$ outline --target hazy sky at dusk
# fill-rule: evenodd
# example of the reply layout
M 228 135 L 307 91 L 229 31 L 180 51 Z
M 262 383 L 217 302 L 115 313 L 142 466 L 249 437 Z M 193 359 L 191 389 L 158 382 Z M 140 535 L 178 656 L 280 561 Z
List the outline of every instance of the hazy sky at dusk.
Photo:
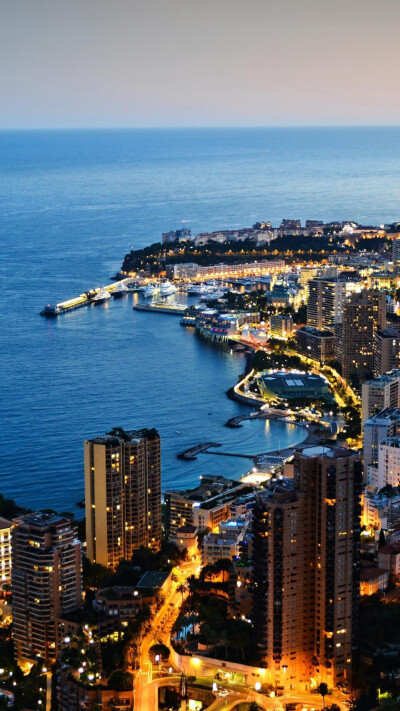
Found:
M 357 124 L 400 124 L 400 93 L 398 86 L 400 59 L 399 27 L 400 0 L 0 0 L 0 127 L 171 126 Z

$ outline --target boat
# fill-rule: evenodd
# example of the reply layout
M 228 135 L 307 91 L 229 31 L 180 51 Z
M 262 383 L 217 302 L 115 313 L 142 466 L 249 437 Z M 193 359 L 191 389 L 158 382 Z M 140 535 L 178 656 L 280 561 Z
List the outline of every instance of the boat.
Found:
M 129 290 L 125 283 L 121 282 L 120 282 L 112 292 L 112 296 L 115 298 L 120 298 L 125 294 L 129 292 Z
M 198 296 L 203 294 L 207 292 L 207 291 L 206 287 L 202 284 L 195 284 L 190 287 L 187 292 L 189 296 Z
M 40 315 L 48 317 L 57 317 L 60 312 L 60 311 L 57 305 L 47 304 L 44 308 L 40 313 Z
M 159 291 L 159 287 L 158 284 L 149 283 L 145 288 L 143 293 L 145 298 L 153 297 Z
M 111 299 L 111 295 L 108 290 L 104 287 L 101 287 L 93 298 L 92 300 L 95 305 L 99 305 L 105 302 L 110 299 Z
M 168 280 L 160 284 L 160 296 L 164 297 L 169 296 L 177 292 L 176 286 L 171 283 Z

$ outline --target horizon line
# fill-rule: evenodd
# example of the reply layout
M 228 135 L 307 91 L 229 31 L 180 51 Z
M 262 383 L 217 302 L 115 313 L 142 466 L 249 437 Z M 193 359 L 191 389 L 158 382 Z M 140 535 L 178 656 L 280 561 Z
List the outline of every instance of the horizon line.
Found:
M 139 130 L 143 131 L 164 130 L 169 130 L 174 131 L 185 130 L 262 130 L 269 129 L 274 130 L 295 129 L 375 129 L 400 128 L 400 123 L 359 124 L 353 123 L 347 124 L 267 124 L 241 125 L 231 124 L 223 125 L 219 124 L 215 125 L 157 125 L 145 126 L 141 125 L 123 126 L 116 125 L 112 126 L 99 126 L 93 125 L 71 126 L 52 126 L 0 127 L 0 132 L 22 132 L 45 131 L 103 131 L 107 130 L 114 131 L 130 131 Z

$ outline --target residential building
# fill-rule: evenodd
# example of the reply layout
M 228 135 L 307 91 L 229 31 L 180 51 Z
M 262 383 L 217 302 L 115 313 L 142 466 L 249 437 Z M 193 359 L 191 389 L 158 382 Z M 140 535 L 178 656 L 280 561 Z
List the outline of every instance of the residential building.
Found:
M 85 487 L 87 555 L 91 561 L 115 569 L 121 559 L 130 559 L 134 551 L 143 546 L 158 550 L 161 543 L 161 469 L 160 438 L 156 430 L 145 429 L 132 431 L 116 429 L 109 434 L 89 440 L 84 442 L 85 460 Z
M 311 677 L 316 683 L 325 682 L 331 687 L 349 678 L 351 670 L 352 646 L 357 635 L 357 613 L 359 589 L 358 569 L 359 559 L 361 476 L 361 463 L 357 453 L 338 447 L 306 447 L 294 451 L 295 479 L 282 487 L 279 483 L 259 495 L 253 511 L 253 562 L 255 634 L 260 651 L 270 673 L 268 682 L 290 689 L 310 689 Z
M 183 263 L 179 264 L 172 264 L 166 266 L 166 274 L 168 278 L 183 279 L 192 279 L 197 277 L 199 265 L 195 263 Z
M 377 413 L 385 409 L 400 406 L 400 370 L 396 370 L 381 376 L 363 383 L 362 388 L 362 421 L 364 421 Z
M 388 496 L 376 490 L 373 483 L 363 491 L 363 507 L 362 524 L 368 529 L 376 530 L 392 528 L 400 525 L 400 492 L 392 496 Z
M 274 337 L 286 339 L 291 337 L 293 330 L 293 317 L 281 314 L 270 317 L 270 335 Z
M 346 297 L 346 283 L 336 278 L 331 279 L 319 278 L 309 280 L 308 285 L 307 325 L 320 330 L 331 330 L 336 323 L 341 323 L 343 319 L 343 308 Z
M 386 329 L 383 331 L 377 331 L 375 335 L 374 344 L 374 375 L 378 377 L 394 369 L 400 368 L 400 332 L 393 329 Z
M 305 356 L 324 363 L 335 360 L 335 335 L 330 331 L 325 331 L 314 328 L 310 326 L 306 326 L 297 330 L 296 335 L 296 348 L 299 353 Z
M 233 559 L 240 557 L 241 547 L 245 533 L 243 529 L 241 530 L 234 530 L 216 533 L 209 533 L 204 537 L 202 547 L 202 566 L 209 564 L 213 564 L 217 561 L 223 558 Z
M 75 532 L 69 519 L 56 515 L 41 513 L 32 513 L 14 519 L 11 533 L 12 551 L 13 626 L 15 653 L 18 660 L 35 660 L 39 654 L 47 663 L 56 658 L 56 622 L 58 617 L 81 607 L 82 594 L 81 545 L 75 536 Z
M 11 582 L 11 578 L 11 522 L 0 516 L 0 595 L 2 586 L 3 585 Z
M 175 544 L 180 551 L 186 553 L 187 559 L 197 555 L 198 551 L 198 538 L 196 525 L 185 525 L 177 528 L 175 534 L 170 537 L 170 541 Z
M 383 569 L 388 571 L 392 579 L 396 580 L 400 580 L 400 544 L 386 544 L 378 550 L 378 566 Z
M 394 436 L 400 431 L 400 409 L 396 407 L 392 407 L 384 410 L 369 418 L 364 422 L 363 427 L 364 476 L 367 484 L 373 486 L 374 482 L 370 477 L 374 475 L 373 471 L 369 477 L 368 469 L 370 465 L 376 467 L 378 463 L 379 446 L 382 441 Z
M 178 528 L 189 525 L 194 525 L 200 532 L 208 530 L 215 532 L 219 530 L 219 524 L 230 517 L 230 507 L 233 500 L 240 496 L 242 488 L 248 490 L 248 485 L 217 475 L 201 476 L 200 485 L 194 489 L 184 490 L 169 490 L 164 493 L 165 510 L 164 517 L 164 526 L 168 536 L 175 536 Z
M 393 245 L 392 250 L 393 261 L 395 265 L 399 265 L 400 263 L 400 239 L 398 238 L 393 241 Z
M 360 596 L 369 596 L 387 590 L 389 583 L 389 574 L 388 570 L 376 567 L 369 568 L 365 568 L 360 570 Z
M 373 346 L 375 333 L 380 329 L 385 329 L 386 321 L 386 301 L 384 292 L 364 290 L 358 293 L 353 293 L 345 303 L 343 309 L 342 352 L 342 374 L 345 380 L 356 379 L 361 382 L 369 378 L 373 372 Z
M 388 485 L 394 487 L 400 486 L 400 436 L 394 436 L 383 440 L 379 444 L 377 474 L 377 481 L 375 483 L 377 489 L 379 490 Z

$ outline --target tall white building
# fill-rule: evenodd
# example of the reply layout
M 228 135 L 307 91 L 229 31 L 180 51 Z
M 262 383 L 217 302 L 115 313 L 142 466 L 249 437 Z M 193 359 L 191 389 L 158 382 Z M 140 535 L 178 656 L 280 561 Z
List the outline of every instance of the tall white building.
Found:
M 364 474 L 367 485 L 374 486 L 375 478 L 376 474 L 372 470 L 378 463 L 379 446 L 381 442 L 400 433 L 400 408 L 393 407 L 383 410 L 365 421 L 363 426 L 364 442 Z
M 393 436 L 381 441 L 379 445 L 377 475 L 376 488 L 380 489 L 388 485 L 395 487 L 400 485 L 400 436 Z
M 308 284 L 307 325 L 320 330 L 330 330 L 334 324 L 341 323 L 343 319 L 343 308 L 346 297 L 346 283 L 335 278 L 331 279 L 317 278 L 309 280 Z

